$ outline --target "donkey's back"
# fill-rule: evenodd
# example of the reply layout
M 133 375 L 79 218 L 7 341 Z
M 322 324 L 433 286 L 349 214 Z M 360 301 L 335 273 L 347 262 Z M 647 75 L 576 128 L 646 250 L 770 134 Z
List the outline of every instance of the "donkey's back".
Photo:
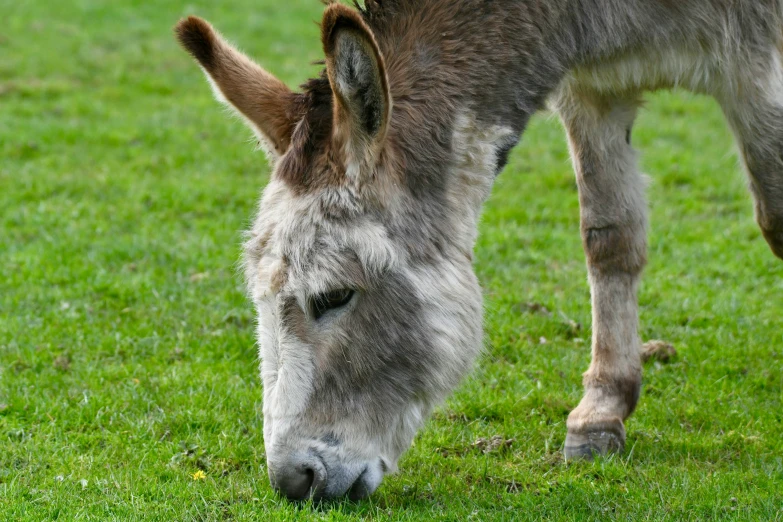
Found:
M 768 73 L 778 58 L 783 27 L 783 3 L 779 0 L 740 1 L 734 0 L 575 0 L 571 7 L 582 21 L 585 34 L 574 37 L 574 56 L 578 57 L 573 66 L 572 74 L 582 84 L 607 93 L 679 87 L 720 96 L 733 96 L 742 83 L 757 77 L 760 71 Z

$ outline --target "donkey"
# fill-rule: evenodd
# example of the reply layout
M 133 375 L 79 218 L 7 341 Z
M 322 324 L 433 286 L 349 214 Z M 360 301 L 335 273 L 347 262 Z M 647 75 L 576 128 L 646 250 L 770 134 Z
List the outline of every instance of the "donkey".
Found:
M 361 498 L 371 494 L 409 446 L 417 429 L 470 369 L 482 346 L 482 294 L 471 263 L 478 218 L 495 178 L 532 115 L 548 102 L 559 114 L 567 132 L 579 193 L 582 235 L 592 299 L 592 361 L 584 376 L 584 397 L 568 417 L 564 451 L 568 459 L 624 450 L 625 423 L 640 395 L 641 371 L 636 291 L 646 259 L 646 202 L 630 134 L 643 91 L 679 87 L 716 97 L 735 133 L 755 200 L 756 219 L 775 256 L 783 256 L 783 0 L 365 0 L 363 7 L 327 2 L 320 27 L 326 70 L 296 93 L 228 44 L 204 19 L 186 17 L 174 28 L 179 40 L 204 70 L 218 98 L 234 108 L 256 133 L 274 169 L 243 251 L 247 285 L 258 314 L 257 332 L 264 392 L 264 437 L 271 485 L 290 499 Z

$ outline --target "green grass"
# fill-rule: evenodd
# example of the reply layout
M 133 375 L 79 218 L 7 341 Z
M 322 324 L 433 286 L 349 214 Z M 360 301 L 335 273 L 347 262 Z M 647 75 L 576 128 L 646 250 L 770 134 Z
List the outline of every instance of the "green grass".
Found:
M 272 493 L 266 475 L 252 311 L 235 268 L 241 239 L 269 173 L 261 153 L 253 153 L 248 131 L 215 103 L 199 70 L 174 43 L 170 26 L 185 13 L 201 14 L 292 86 L 317 73 L 319 4 L 316 0 L 207 2 L 0 1 L 0 274 L 0 520 L 303 520 L 744 519 L 783 519 L 783 264 L 769 252 L 755 224 L 728 130 L 714 101 L 679 93 L 652 95 L 633 135 L 651 179 L 650 261 L 640 296 L 643 337 L 670 340 L 680 353 L 672 364 L 648 363 L 640 406 L 628 423 L 627 452 L 592 463 L 565 463 L 561 455 L 567 412 L 580 400 L 580 373 L 589 365 L 589 295 L 579 237 L 577 196 L 562 130 L 555 118 L 536 117 L 486 205 L 475 265 L 486 292 L 486 353 L 477 370 L 420 433 L 400 467 L 369 500 L 318 507 L 290 505 Z M 508 447 L 485 454 L 473 443 L 496 435 L 513 440 Z

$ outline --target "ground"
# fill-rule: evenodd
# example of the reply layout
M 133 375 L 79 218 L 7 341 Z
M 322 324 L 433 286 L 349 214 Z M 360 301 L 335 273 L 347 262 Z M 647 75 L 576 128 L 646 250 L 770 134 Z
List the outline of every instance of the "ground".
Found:
M 182 15 L 201 14 L 292 86 L 317 73 L 319 1 L 234 0 L 229 8 L 214 1 L 0 2 L 4 23 L 0 31 L 0 484 L 0 520 L 430 520 L 783 519 L 783 313 L 783 263 L 771 254 L 753 220 L 752 207 L 726 125 L 714 101 L 681 93 L 651 95 L 633 136 L 650 179 L 650 259 L 640 296 L 643 338 L 673 342 L 679 354 L 671 360 L 646 362 L 640 407 L 629 421 L 626 453 L 591 463 L 566 463 L 561 455 L 567 412 L 580 400 L 580 375 L 589 363 L 590 312 L 584 260 L 579 239 L 577 196 L 562 130 L 553 115 L 537 116 L 500 177 L 484 214 L 475 264 L 486 295 L 486 352 L 477 369 L 420 433 L 400 467 L 368 501 L 296 506 L 276 497 L 266 478 L 253 317 L 237 268 L 240 243 L 269 170 L 243 125 L 215 103 L 198 68 L 175 44 L 170 28 Z

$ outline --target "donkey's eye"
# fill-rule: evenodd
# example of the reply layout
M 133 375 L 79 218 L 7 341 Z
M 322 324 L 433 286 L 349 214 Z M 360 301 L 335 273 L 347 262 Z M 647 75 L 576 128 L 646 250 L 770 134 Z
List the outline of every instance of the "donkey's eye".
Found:
M 345 305 L 350 301 L 354 294 L 354 290 L 346 289 L 338 289 L 315 296 L 312 300 L 311 304 L 313 315 L 316 319 L 318 319 L 330 310 L 339 308 Z

